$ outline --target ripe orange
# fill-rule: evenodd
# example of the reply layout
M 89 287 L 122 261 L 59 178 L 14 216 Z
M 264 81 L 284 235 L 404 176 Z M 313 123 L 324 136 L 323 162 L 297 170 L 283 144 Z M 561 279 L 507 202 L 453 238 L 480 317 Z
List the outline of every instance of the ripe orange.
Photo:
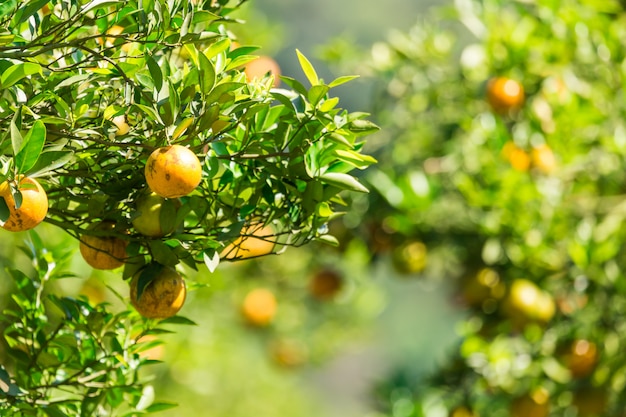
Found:
M 553 172 L 556 167 L 556 159 L 554 154 L 551 148 L 546 144 L 542 144 L 532 149 L 532 165 L 536 168 L 542 172 L 546 174 Z
M 164 198 L 178 198 L 189 194 L 200 184 L 202 173 L 202 166 L 197 156 L 189 149 L 180 145 L 172 145 L 156 149 L 148 158 L 145 168 L 145 177 L 148 185 L 152 191 Z
M 547 390 L 543 388 L 538 388 L 512 401 L 510 408 L 510 417 L 548 417 L 550 409 L 549 398 L 549 394 Z
M 121 136 L 125 135 L 130 131 L 130 127 L 126 120 L 126 116 L 122 114 L 114 117 L 111 119 L 112 123 L 116 126 L 117 129 L 115 133 L 116 136 Z
M 89 265 L 96 269 L 109 270 L 117 268 L 123 265 L 126 258 L 126 251 L 127 241 L 118 237 L 112 236 L 105 236 L 83 235 L 80 239 L 79 249 L 82 256 Z M 115 223 L 106 221 L 91 229 L 98 231 L 106 231 L 113 232 L 116 228 Z
M 487 100 L 493 109 L 498 113 L 504 114 L 520 108 L 524 102 L 525 98 L 523 86 L 518 82 L 512 79 L 504 77 L 496 77 L 489 80 L 487 84 Z
M 224 249 L 220 255 L 222 259 L 244 259 L 257 257 L 273 253 L 276 243 L 275 233 L 272 227 L 268 225 L 260 226 L 248 226 L 242 230 L 242 235 Z
M 312 296 L 320 300 L 329 300 L 335 297 L 341 289 L 343 285 L 343 279 L 340 273 L 331 269 L 323 269 L 314 274 L 309 283 L 309 291 Z
M 514 144 L 511 140 L 503 146 L 502 153 L 505 158 L 509 160 L 510 163 L 513 168 L 519 171 L 526 171 L 530 168 L 531 162 L 531 158 L 529 154 L 523 149 Z
M 249 324 L 256 326 L 265 326 L 270 324 L 274 318 L 277 308 L 277 301 L 274 294 L 270 290 L 263 288 L 258 288 L 250 291 L 245 297 L 242 304 L 241 309 L 242 314 Z
M 259 56 L 258 58 L 246 64 L 244 72 L 248 81 L 250 82 L 254 80 L 263 78 L 269 74 L 274 77 L 273 80 L 273 87 L 278 87 L 280 84 L 280 80 L 281 70 L 277 62 L 272 58 L 268 56 Z
M 563 362 L 570 371 L 573 378 L 583 378 L 591 374 L 595 368 L 598 360 L 598 350 L 595 343 L 582 339 L 578 339 L 569 344 L 562 357 Z
M 13 196 L 11 184 L 7 180 L 0 185 L 0 197 L 4 198 L 10 214 L 2 226 L 6 230 L 16 232 L 30 230 L 42 222 L 46 216 L 48 211 L 48 200 L 46 192 L 35 179 L 21 176 L 16 180 L 18 183 L 17 188 L 21 195 L 22 199 L 21 203 L 18 208 Z
M 134 276 L 130 283 L 130 297 L 131 303 L 142 316 L 148 318 L 155 318 L 162 319 L 174 316 L 182 307 L 186 298 L 186 288 L 184 279 L 174 268 L 153 263 L 154 267 L 149 267 L 141 271 Z M 142 291 L 139 290 L 139 283 L 144 286 Z M 144 280 L 150 280 L 146 284 Z

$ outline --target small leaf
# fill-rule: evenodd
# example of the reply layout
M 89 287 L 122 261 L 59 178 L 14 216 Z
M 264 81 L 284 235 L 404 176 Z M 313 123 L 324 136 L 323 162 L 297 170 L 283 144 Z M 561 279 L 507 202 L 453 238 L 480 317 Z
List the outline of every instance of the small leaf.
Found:
M 163 242 L 159 240 L 150 240 L 149 243 L 150 250 L 155 261 L 163 265 L 173 266 L 177 265 L 179 261 L 177 256 L 169 246 Z
M 360 183 L 357 179 L 352 176 L 347 174 L 341 173 L 326 172 L 319 177 L 322 181 L 328 184 L 338 187 L 342 189 L 360 192 L 368 193 L 369 191 L 365 186 Z
M 67 151 L 45 151 L 40 154 L 39 158 L 31 168 L 25 172 L 30 177 L 36 177 L 48 172 L 52 171 L 63 166 L 72 160 L 74 156 L 73 152 Z
M 8 206 L 4 197 L 0 199 L 0 222 L 4 223 L 5 222 L 7 221 L 10 215 L 10 211 Z
M 17 155 L 22 147 L 23 138 L 20 131 L 21 123 L 21 106 L 15 113 L 10 123 L 10 129 L 11 139 L 13 150 L 14 155 Z
M 150 284 L 153 280 L 163 269 L 163 265 L 154 262 L 147 265 L 140 273 L 137 284 L 137 300 L 140 299 L 144 291 Z
M 201 90 L 205 95 L 210 93 L 214 86 L 216 81 L 216 76 L 215 69 L 211 61 L 207 58 L 205 54 L 200 52 L 198 55 L 198 59 L 200 75 L 200 86 Z
M 305 75 L 313 87 L 320 84 L 316 71 L 310 62 L 300 51 L 296 49 L 296 51 L 300 65 Z
M 158 402 L 160 403 L 155 403 L 149 406 L 146 410 L 148 413 L 152 413 L 160 411 L 166 410 L 177 407 L 179 405 L 176 403 L 172 403 Z
M 216 250 L 212 249 L 208 249 L 203 252 L 203 259 L 205 264 L 211 273 L 213 273 L 217 268 L 220 262 L 220 256 L 219 254 Z
M 156 90 L 157 92 L 160 91 L 163 85 L 163 74 L 160 67 L 151 55 L 146 55 L 146 63 Z
M 161 319 L 160 324 L 171 324 L 184 325 L 188 325 L 197 326 L 197 323 L 183 316 L 174 316 L 162 320 Z
M 43 122 L 38 120 L 27 133 L 22 143 L 22 147 L 15 157 L 15 162 L 18 173 L 23 173 L 29 171 L 36 163 L 43 149 L 46 138 L 46 128 Z
M 339 77 L 328 84 L 329 88 L 333 88 L 343 84 L 353 80 L 360 77 L 357 75 L 353 75 L 351 76 L 343 76 Z

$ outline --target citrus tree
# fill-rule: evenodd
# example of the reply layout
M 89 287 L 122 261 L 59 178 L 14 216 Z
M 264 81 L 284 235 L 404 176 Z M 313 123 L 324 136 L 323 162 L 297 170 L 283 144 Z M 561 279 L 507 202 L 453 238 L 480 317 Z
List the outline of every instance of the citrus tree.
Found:
M 0 222 L 10 232 L 28 232 L 23 252 L 30 260 L 23 268 L 7 257 L 16 292 L 5 311 L 6 364 L 0 368 L 0 407 L 4 415 L 131 415 L 160 410 L 168 405 L 152 402 L 151 392 L 138 375 L 142 365 L 151 361 L 138 353 L 159 340 L 141 343 L 142 337 L 166 332 L 162 325 L 191 323 L 177 314 L 186 299 L 185 271 L 205 268 L 214 273 L 221 263 L 281 253 L 290 246 L 301 246 L 312 241 L 337 242 L 328 231 L 328 222 L 345 210 L 344 191 L 368 191 L 349 171 L 365 168 L 376 161 L 362 152 L 363 136 L 378 130 L 365 113 L 344 111 L 330 90 L 354 78 L 348 75 L 325 83 L 302 52 L 295 53 L 309 86 L 291 77 L 279 76 L 276 66 L 259 71 L 255 47 L 240 45 L 230 29 L 240 23 L 234 16 L 244 1 L 201 1 L 13 0 L 0 3 L 0 176 Z M 95 269 L 121 269 L 120 277 L 130 282 L 130 302 L 145 319 L 126 307 L 115 313 L 109 306 L 70 298 L 53 291 L 55 278 L 70 276 L 69 249 L 50 250 L 33 229 L 43 221 L 72 237 L 84 260 Z
M 459 325 L 461 340 L 445 365 L 427 379 L 391 378 L 379 390 L 385 415 L 401 416 L 622 416 L 626 406 L 623 345 L 624 308 L 624 162 L 625 154 L 624 49 L 626 12 L 621 2 L 467 0 L 455 2 L 455 7 L 439 8 L 408 32 L 394 32 L 389 41 L 376 44 L 371 51 L 372 73 L 381 80 L 375 113 L 384 128 L 372 151 L 381 164 L 363 176 L 374 191 L 360 201 L 362 222 L 348 221 L 378 255 L 374 260 L 397 266 L 398 275 L 442 282 L 455 288 L 455 300 L 468 311 L 468 319 Z

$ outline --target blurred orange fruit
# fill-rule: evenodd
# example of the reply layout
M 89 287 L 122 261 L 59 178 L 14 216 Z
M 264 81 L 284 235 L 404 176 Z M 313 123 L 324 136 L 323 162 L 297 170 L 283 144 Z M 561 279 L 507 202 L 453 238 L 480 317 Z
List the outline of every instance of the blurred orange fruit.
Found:
M 532 165 L 543 173 L 548 174 L 554 171 L 556 167 L 556 159 L 554 154 L 551 148 L 546 144 L 542 144 L 538 146 L 533 148 L 532 153 Z
M 502 150 L 503 155 L 510 163 L 513 168 L 519 171 L 528 171 L 531 165 L 531 158 L 529 154 L 523 149 L 514 144 L 512 141 L 508 141 L 504 146 Z
M 273 292 L 264 288 L 256 288 L 247 293 L 243 301 L 241 308 L 241 312 L 248 323 L 257 326 L 265 326 L 271 323 L 273 320 L 277 310 L 277 301 Z
M 539 388 L 513 400 L 510 407 L 510 417 L 548 417 L 550 409 L 549 398 L 549 394 L 547 390 L 543 388 Z
M 525 98 L 524 89 L 520 83 L 512 79 L 504 77 L 496 77 L 491 79 L 487 83 L 487 100 L 493 109 L 498 113 L 504 114 L 520 108 L 524 102 Z
M 248 81 L 250 82 L 256 79 L 261 79 L 269 75 L 273 76 L 273 87 L 278 87 L 280 84 L 281 69 L 277 62 L 272 58 L 268 56 L 259 56 L 259 57 L 245 65 L 244 72 Z
M 314 274 L 309 282 L 309 291 L 312 296 L 320 300 L 329 300 L 335 297 L 341 289 L 343 285 L 343 276 L 338 272 L 331 269 L 323 269 Z

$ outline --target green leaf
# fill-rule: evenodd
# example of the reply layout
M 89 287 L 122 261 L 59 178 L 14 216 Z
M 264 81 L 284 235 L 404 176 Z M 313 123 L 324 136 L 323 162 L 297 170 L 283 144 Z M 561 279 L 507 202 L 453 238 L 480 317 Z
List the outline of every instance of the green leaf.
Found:
M 313 87 L 320 84 L 316 71 L 310 62 L 300 51 L 296 49 L 296 51 L 300 65 L 305 75 Z
M 357 75 L 353 75 L 351 76 L 342 76 L 337 78 L 328 84 L 329 88 L 333 88 L 343 84 L 358 78 L 360 77 Z
M 318 103 L 325 97 L 329 90 L 329 87 L 325 85 L 314 85 L 309 91 L 307 96 L 309 101 L 313 106 L 317 106 Z
M 370 192 L 365 186 L 360 183 L 357 179 L 350 175 L 343 173 L 339 173 L 327 172 L 322 175 L 319 178 L 324 182 L 342 189 L 366 193 Z
M 140 299 L 144 291 L 150 284 L 157 275 L 162 271 L 164 267 L 160 264 L 156 262 L 153 262 L 145 266 L 145 267 L 141 272 L 138 279 L 137 286 L 137 300 Z
M 25 136 L 21 146 L 21 149 L 15 157 L 15 162 L 18 173 L 24 173 L 30 170 L 36 163 L 42 152 L 46 137 L 46 128 L 44 123 L 38 120 L 34 123 L 32 127 Z
M 167 410 L 173 408 L 177 407 L 178 405 L 177 403 L 173 403 L 159 402 L 160 403 L 155 403 L 146 408 L 146 411 L 150 413 Z
M 160 67 L 151 55 L 146 55 L 145 60 L 146 58 L 146 63 L 155 88 L 157 92 L 160 91 L 163 85 L 163 74 Z
M 179 261 L 178 258 L 174 252 L 168 245 L 163 242 L 159 240 L 150 240 L 149 243 L 150 250 L 155 261 L 163 265 L 173 266 L 177 265 Z
M 207 57 L 204 53 L 199 53 L 198 58 L 200 77 L 199 81 L 201 90 L 205 95 L 210 93 L 214 86 L 216 81 L 216 76 L 215 69 L 211 61 Z
M 10 211 L 8 206 L 4 197 L 0 199 L 0 221 L 5 223 L 8 219 L 10 215 Z
M 162 320 L 161 319 L 160 324 L 171 324 L 184 325 L 188 325 L 197 326 L 197 323 L 183 316 L 174 316 Z
M 36 162 L 30 169 L 25 171 L 24 173 L 31 177 L 36 177 L 48 172 L 55 170 L 63 166 L 72 160 L 74 156 L 73 152 L 67 151 L 45 151 L 40 154 L 39 158 Z
M 339 150 L 341 149 L 335 151 L 338 159 L 342 161 L 352 165 L 357 168 L 363 169 L 377 162 L 377 160 L 371 156 L 367 155 L 361 154 L 357 152 L 349 150 Z
M 42 74 L 42 70 L 40 65 L 35 63 L 28 62 L 26 63 L 15 64 L 10 67 L 6 69 L 0 78 L 0 89 L 5 89 L 15 84 L 24 78 L 31 75 L 36 74 Z

